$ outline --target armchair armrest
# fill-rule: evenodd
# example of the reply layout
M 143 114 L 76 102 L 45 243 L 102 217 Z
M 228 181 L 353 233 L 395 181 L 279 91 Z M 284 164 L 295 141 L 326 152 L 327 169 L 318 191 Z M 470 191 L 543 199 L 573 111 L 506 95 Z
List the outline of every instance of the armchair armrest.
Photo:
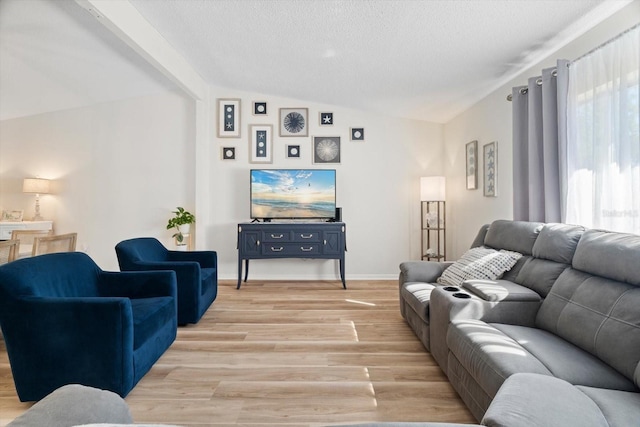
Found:
M 417 282 L 434 283 L 438 277 L 440 277 L 446 268 L 450 266 L 452 262 L 420 261 L 407 261 L 400 264 L 400 278 L 399 276 L 400 285 L 407 282 Z
M 108 297 L 143 298 L 163 296 L 168 296 L 177 297 L 177 287 L 176 272 L 168 270 L 165 264 L 163 271 L 138 271 L 116 272 L 101 272 L 98 281 L 98 289 L 101 295 Z
M 11 362 L 12 371 L 23 379 L 15 384 L 28 384 L 29 392 L 44 395 L 62 381 L 77 382 L 109 389 L 121 393 L 133 386 L 133 361 L 133 345 L 134 341 L 133 318 L 130 300 L 125 298 L 89 297 L 57 298 L 30 297 L 16 300 L 4 315 L 2 326 L 9 355 L 13 355 Z
M 199 263 L 201 268 L 217 268 L 217 252 L 213 251 L 168 251 L 168 261 L 194 261 Z

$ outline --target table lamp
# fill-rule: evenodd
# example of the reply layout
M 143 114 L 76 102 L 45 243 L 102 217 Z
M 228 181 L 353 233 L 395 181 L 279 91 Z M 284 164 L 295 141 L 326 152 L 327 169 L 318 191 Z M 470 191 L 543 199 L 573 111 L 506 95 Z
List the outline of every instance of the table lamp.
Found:
M 46 194 L 50 193 L 50 181 L 46 179 L 36 178 L 25 178 L 23 181 L 23 193 L 36 193 L 35 210 L 35 214 L 32 220 L 37 221 L 43 220 L 40 214 L 40 205 L 39 201 L 40 197 L 40 194 Z

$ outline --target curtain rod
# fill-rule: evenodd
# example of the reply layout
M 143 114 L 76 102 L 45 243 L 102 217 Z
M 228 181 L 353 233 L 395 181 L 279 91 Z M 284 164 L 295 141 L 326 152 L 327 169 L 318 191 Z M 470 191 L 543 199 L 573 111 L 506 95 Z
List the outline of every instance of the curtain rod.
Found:
M 584 57 L 588 56 L 598 50 L 603 48 L 609 44 L 622 37 L 629 32 L 635 30 L 636 28 L 640 28 L 640 23 L 639 23 L 624 31 L 612 38 L 597 46 L 586 53 L 571 61 L 567 63 L 567 67 L 579 60 L 583 59 Z M 522 88 L 519 92 L 523 95 L 528 92 L 528 88 Z M 543 80 L 539 77 L 536 81 L 536 85 L 541 85 Z M 512 94 L 508 94 L 506 98 L 508 101 L 512 101 Z M 557 77 L 557 69 L 554 69 L 553 74 L 552 72 L 553 77 Z

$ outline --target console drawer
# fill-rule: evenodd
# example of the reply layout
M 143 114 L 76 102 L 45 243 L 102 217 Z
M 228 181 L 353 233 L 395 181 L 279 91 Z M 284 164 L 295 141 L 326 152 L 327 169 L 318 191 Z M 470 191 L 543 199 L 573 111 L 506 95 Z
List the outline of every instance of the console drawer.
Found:
M 263 255 L 275 257 L 287 257 L 292 256 L 294 257 L 316 255 L 321 253 L 321 246 L 318 244 L 305 244 L 303 243 L 297 244 L 264 243 L 262 246 L 262 251 Z
M 293 233 L 293 242 L 302 243 L 321 242 L 321 232 L 316 230 L 312 230 L 308 231 L 297 231 Z
M 272 231 L 263 231 L 263 237 L 262 241 L 266 243 L 269 242 L 292 242 L 292 231 L 282 231 L 274 230 Z

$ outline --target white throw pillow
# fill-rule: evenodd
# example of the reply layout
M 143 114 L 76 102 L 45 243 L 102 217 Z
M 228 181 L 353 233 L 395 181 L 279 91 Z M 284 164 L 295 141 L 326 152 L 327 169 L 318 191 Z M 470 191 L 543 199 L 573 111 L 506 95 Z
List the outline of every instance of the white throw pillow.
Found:
M 470 279 L 491 280 L 495 280 L 501 277 L 505 272 L 510 270 L 523 255 L 516 252 L 504 250 L 498 251 L 494 249 L 488 248 L 482 246 L 470 249 L 457 261 L 447 268 L 437 280 L 438 283 L 446 285 L 459 286 L 466 280 Z

